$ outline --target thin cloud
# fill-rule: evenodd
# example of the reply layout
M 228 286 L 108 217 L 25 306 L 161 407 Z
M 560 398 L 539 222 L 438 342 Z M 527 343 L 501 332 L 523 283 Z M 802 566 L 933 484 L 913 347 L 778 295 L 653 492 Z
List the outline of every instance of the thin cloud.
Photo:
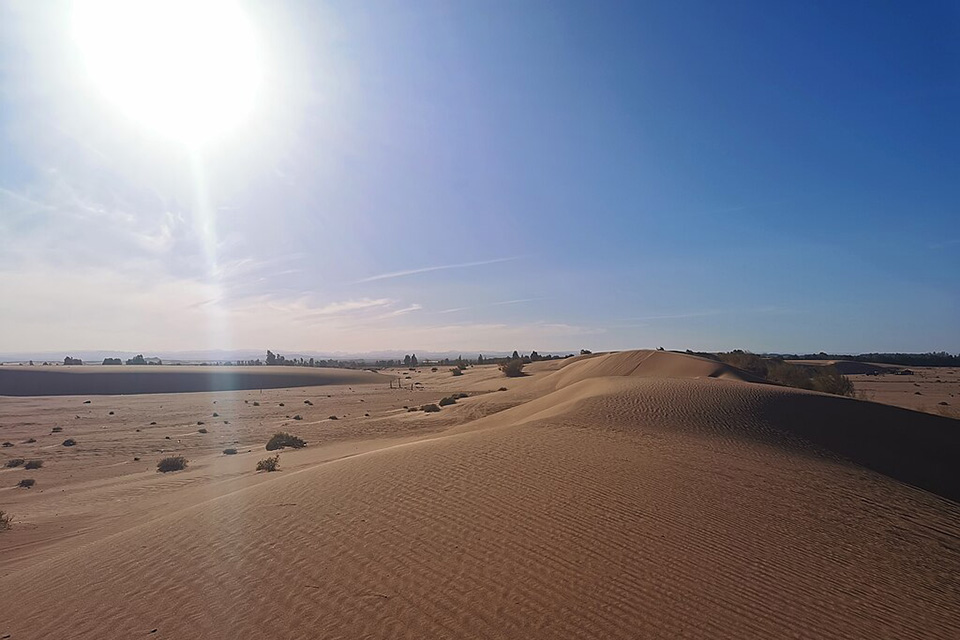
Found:
M 533 297 L 535 298 L 516 299 L 466 307 L 460 307 L 447 309 L 436 312 L 440 314 L 445 314 L 490 307 L 503 306 L 537 301 L 547 299 L 543 297 Z
M 521 257 L 508 257 L 489 260 L 425 267 L 416 269 L 404 270 L 380 274 L 357 280 L 355 284 L 402 277 L 424 273 L 444 270 L 464 268 L 501 263 L 519 260 Z

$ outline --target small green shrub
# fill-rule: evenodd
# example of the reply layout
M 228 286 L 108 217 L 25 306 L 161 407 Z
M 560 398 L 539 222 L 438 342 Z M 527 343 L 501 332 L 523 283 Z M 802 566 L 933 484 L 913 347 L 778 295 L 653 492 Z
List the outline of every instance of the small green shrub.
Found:
M 455 404 L 457 399 L 453 396 L 448 396 L 443 398 L 439 402 L 439 406 L 442 407 Z
M 21 458 L 15 458 L 7 461 L 5 465 L 8 468 L 13 468 L 18 467 L 24 464 L 25 460 Z
M 237 449 L 235 448 L 228 448 L 223 450 L 223 454 L 228 455 L 236 455 L 237 453 Z
M 265 447 L 269 452 L 287 447 L 294 448 L 302 448 L 306 446 L 306 442 L 301 438 L 285 432 L 278 432 L 269 440 Z
M 256 468 L 257 471 L 264 471 L 271 472 L 279 470 L 279 454 L 258 461 Z
M 43 465 L 43 460 L 29 460 L 24 466 L 24 468 L 29 470 L 34 469 L 40 469 Z
M 436 404 L 426 404 L 421 407 L 421 411 L 429 413 L 432 412 L 438 412 L 442 409 Z
M 32 488 L 35 484 L 35 479 L 21 479 L 17 486 L 21 488 Z
M 187 459 L 183 456 L 172 456 L 161 459 L 158 463 L 157 467 L 158 471 L 163 473 L 182 470 L 187 467 Z

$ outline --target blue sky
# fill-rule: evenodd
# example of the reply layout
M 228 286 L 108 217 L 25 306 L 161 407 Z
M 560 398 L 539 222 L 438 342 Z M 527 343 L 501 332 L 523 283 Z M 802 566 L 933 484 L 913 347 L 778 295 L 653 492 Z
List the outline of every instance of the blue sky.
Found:
M 164 135 L 104 98 L 92 81 L 74 32 L 74 2 L 6 2 L 0 10 L 0 262 L 0 351 L 115 348 L 148 351 L 242 348 L 359 352 L 371 350 L 547 350 L 652 347 L 773 351 L 960 351 L 960 10 L 955 3 L 676 2 L 594 3 L 526 2 L 239 2 L 255 31 L 262 76 L 252 109 L 237 126 L 198 146 Z

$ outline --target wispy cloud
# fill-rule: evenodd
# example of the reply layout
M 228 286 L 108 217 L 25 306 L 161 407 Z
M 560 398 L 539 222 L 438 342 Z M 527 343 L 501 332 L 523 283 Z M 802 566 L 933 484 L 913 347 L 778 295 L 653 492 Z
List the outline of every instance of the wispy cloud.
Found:
M 547 299 L 543 297 L 535 297 L 531 298 L 516 299 L 496 302 L 486 304 L 463 307 L 450 308 L 439 311 L 436 313 L 443 314 L 447 314 L 476 309 L 491 307 L 513 305 L 542 300 Z
M 422 309 L 422 305 L 414 303 L 406 307 L 392 311 L 380 316 L 376 319 L 383 319 L 396 317 L 410 313 Z
M 380 274 L 357 280 L 355 284 L 370 282 L 407 276 L 436 271 L 482 266 L 519 260 L 519 256 L 480 261 L 443 265 L 432 266 L 391 272 Z

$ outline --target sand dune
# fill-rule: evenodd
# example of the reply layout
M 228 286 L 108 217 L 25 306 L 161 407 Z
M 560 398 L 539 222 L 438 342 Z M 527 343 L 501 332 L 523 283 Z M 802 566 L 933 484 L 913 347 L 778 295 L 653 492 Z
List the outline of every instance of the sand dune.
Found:
M 81 395 L 104 395 L 189 392 L 285 388 L 303 386 L 374 383 L 384 381 L 384 377 L 372 372 L 341 369 L 290 367 L 118 366 L 34 367 L 9 366 L 0 368 L 0 396 Z
M 19 638 L 239 637 L 332 638 L 395 637 L 424 638 L 771 638 L 955 638 L 960 630 L 960 504 L 905 483 L 924 479 L 944 496 L 953 491 L 946 465 L 959 454 L 954 420 L 735 379 L 737 375 L 677 354 L 632 352 L 530 366 L 531 376 L 510 382 L 510 391 L 473 397 L 436 415 L 451 427 L 418 438 L 375 442 L 349 454 L 317 447 L 283 455 L 286 472 L 258 476 L 220 468 L 215 460 L 171 477 L 145 477 L 136 496 L 137 517 L 123 517 L 132 507 L 120 484 L 85 524 L 98 532 L 75 546 L 68 538 L 30 564 L 17 563 L 18 548 L 0 555 L 0 632 Z M 493 378 L 492 368 L 474 368 L 456 382 L 485 388 Z M 441 372 L 420 377 L 427 386 L 452 384 Z

